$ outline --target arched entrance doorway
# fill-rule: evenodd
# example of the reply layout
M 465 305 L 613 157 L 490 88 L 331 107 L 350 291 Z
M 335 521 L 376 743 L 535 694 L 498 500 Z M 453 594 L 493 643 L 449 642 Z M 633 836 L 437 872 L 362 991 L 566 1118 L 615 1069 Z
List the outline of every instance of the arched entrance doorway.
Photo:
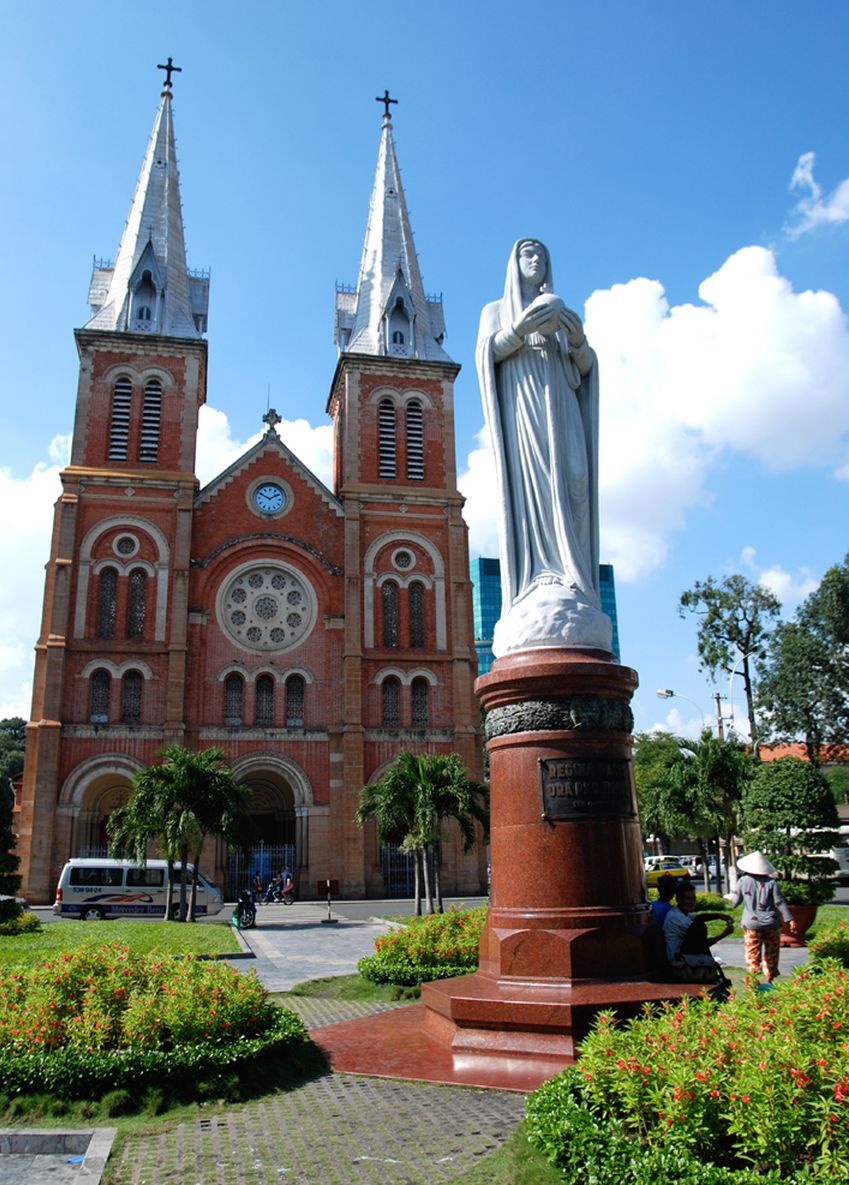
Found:
M 312 801 L 311 787 L 303 770 L 287 758 L 267 754 L 253 756 L 234 763 L 232 769 L 235 779 L 250 791 L 249 815 L 252 845 L 248 855 L 235 851 L 227 852 L 227 897 L 233 897 L 242 888 L 251 886 L 258 872 L 264 885 L 283 868 L 291 871 L 298 889 L 299 873 L 309 864 L 308 843 L 308 807 Z
M 142 767 L 141 763 L 122 755 L 103 755 L 79 765 L 67 779 L 61 791 L 57 814 L 58 832 L 65 837 L 57 846 L 57 852 L 64 852 L 65 859 L 75 856 L 104 856 L 108 854 L 109 840 L 107 825 L 113 811 L 127 802 L 132 788 L 132 777 Z

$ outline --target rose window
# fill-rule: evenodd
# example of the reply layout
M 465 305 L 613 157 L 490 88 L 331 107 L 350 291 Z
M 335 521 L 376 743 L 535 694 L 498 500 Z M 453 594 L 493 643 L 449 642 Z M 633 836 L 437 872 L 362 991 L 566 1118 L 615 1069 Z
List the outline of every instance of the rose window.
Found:
M 316 617 L 315 598 L 311 588 L 300 574 L 281 566 L 269 564 L 261 566 L 252 565 L 237 572 L 221 590 L 218 600 L 218 620 L 225 632 L 243 648 L 257 651 L 284 650 L 292 647 L 304 639 L 312 629 Z

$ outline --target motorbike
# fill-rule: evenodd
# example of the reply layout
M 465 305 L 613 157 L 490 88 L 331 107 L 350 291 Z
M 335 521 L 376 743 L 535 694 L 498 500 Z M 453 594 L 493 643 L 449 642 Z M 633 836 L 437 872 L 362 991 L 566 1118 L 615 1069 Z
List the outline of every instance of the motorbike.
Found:
M 234 910 L 232 920 L 234 925 L 239 929 L 246 929 L 254 927 L 256 923 L 256 906 L 253 893 L 248 889 L 240 891 Z
M 290 906 L 294 903 L 294 892 L 289 882 L 287 888 L 278 880 L 273 880 L 269 884 L 260 900 L 260 904 L 279 903 Z

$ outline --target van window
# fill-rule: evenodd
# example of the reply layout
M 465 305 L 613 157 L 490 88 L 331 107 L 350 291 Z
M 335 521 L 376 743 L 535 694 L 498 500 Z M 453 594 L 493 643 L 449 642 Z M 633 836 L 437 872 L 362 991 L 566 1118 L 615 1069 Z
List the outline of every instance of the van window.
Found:
M 131 868 L 127 869 L 127 885 L 135 887 L 162 887 L 164 883 L 165 872 L 163 868 L 143 867 L 141 868 Z
M 73 886 L 120 886 L 123 882 L 123 872 L 122 868 L 98 867 L 86 867 L 72 866 L 70 873 L 69 883 Z

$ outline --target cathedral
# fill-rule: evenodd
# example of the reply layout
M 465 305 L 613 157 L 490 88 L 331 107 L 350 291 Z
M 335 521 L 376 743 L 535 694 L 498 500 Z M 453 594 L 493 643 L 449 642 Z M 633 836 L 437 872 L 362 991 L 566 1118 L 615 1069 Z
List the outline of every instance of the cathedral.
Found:
M 456 479 L 452 385 L 460 367 L 445 353 L 442 303 L 425 296 L 395 150 L 388 94 L 357 286 L 336 293 L 335 338 L 339 357 L 326 402 L 334 439 L 332 489 L 325 486 L 282 442 L 272 410 L 260 441 L 203 488 L 194 474 L 198 412 L 206 397 L 209 275 L 187 267 L 173 124 L 170 58 L 167 77 L 116 260 L 95 262 L 89 293 L 91 317 L 75 334 L 80 361 L 72 449 L 55 512 L 27 742 L 18 843 L 24 891 L 33 903 L 51 902 L 61 867 L 70 856 L 105 854 L 109 814 L 128 797 L 133 777 L 168 744 L 225 750 L 236 780 L 249 789 L 256 849 L 244 865 L 217 840 L 204 852 L 203 872 L 231 892 L 256 869 L 266 873 L 279 861 L 294 869 L 303 899 L 331 892 L 350 897 L 402 895 L 409 889 L 404 856 L 353 821 L 363 786 L 381 776 L 399 752 L 458 753 L 471 776 L 480 780 L 482 756 L 467 536 Z M 444 892 L 469 896 L 486 890 L 483 845 L 465 855 L 454 824 L 445 826 L 438 853 Z

